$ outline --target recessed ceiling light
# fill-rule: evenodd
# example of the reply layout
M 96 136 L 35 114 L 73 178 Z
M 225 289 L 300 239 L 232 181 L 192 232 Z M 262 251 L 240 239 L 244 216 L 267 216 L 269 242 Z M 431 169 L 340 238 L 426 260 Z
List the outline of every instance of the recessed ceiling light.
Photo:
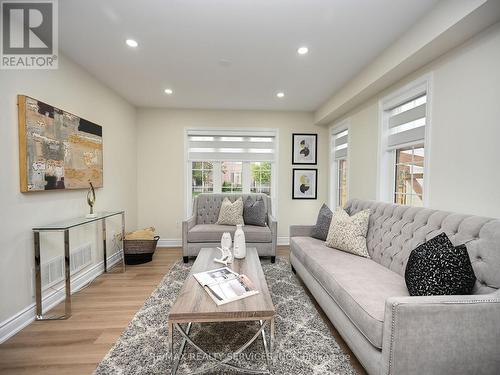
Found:
M 168 95 L 169 95 L 173 94 L 173 90 L 169 88 L 165 89 L 164 92 Z
M 284 92 L 279 92 L 275 95 L 279 98 L 283 98 L 285 96 Z
M 127 38 L 126 43 L 129 47 L 136 48 L 138 46 L 138 42 L 132 39 L 128 39 Z
M 304 55 L 308 53 L 308 47 L 303 46 L 303 47 L 298 48 L 297 53 L 301 55 Z

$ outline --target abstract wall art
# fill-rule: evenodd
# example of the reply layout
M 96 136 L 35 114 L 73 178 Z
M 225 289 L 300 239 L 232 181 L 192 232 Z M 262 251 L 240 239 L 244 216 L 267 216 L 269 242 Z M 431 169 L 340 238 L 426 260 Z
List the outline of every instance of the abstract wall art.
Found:
M 87 189 L 90 181 L 96 187 L 103 187 L 103 150 L 102 127 L 65 111 L 24 95 L 18 95 L 20 171 L 20 186 L 21 192 L 44 191 L 62 189 Z
M 317 134 L 303 134 L 294 133 L 292 136 L 292 164 L 313 165 L 317 165 Z
M 317 169 L 297 169 L 293 168 L 292 185 L 292 199 L 317 199 Z

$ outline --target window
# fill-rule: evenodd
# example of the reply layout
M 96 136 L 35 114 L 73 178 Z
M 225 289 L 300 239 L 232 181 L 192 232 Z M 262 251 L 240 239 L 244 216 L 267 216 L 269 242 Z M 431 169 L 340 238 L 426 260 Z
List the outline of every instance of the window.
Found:
M 222 192 L 226 192 L 230 193 L 237 192 L 242 192 L 242 162 L 222 162 L 221 167 L 222 188 Z
M 344 207 L 348 198 L 348 136 L 349 134 L 347 122 L 334 127 L 331 133 L 331 154 L 332 152 L 331 161 L 332 159 L 331 174 L 332 178 L 331 185 L 333 188 L 331 192 L 331 207 Z
M 276 191 L 276 180 L 272 176 L 276 168 L 277 131 L 273 130 L 186 130 L 187 144 L 186 155 L 188 174 L 190 180 L 186 203 L 186 214 L 190 215 L 192 207 L 192 198 L 201 193 L 251 193 L 264 193 L 272 197 L 272 193 Z M 272 198 L 273 212 L 275 212 L 275 202 Z
M 426 188 L 427 178 L 427 155 L 429 151 L 429 143 L 427 137 L 429 130 L 430 123 L 429 119 L 430 77 L 424 77 L 381 102 L 382 128 L 380 174 L 380 200 L 389 200 L 398 204 L 417 206 L 424 206 L 428 193 Z
M 396 152 L 395 175 L 395 189 L 394 202 L 400 204 L 418 206 L 423 206 L 423 192 L 424 170 L 424 147 L 412 147 L 405 149 L 397 149 Z
M 213 192 L 213 163 L 209 162 L 192 162 L 192 195 L 195 196 L 201 193 Z
M 264 193 L 271 196 L 271 162 L 255 162 L 250 164 L 251 180 L 250 187 L 250 191 L 254 193 Z
M 337 198 L 336 202 L 338 202 L 338 206 L 344 207 L 347 201 L 347 159 L 342 159 L 337 161 L 337 172 L 338 170 L 337 179 Z

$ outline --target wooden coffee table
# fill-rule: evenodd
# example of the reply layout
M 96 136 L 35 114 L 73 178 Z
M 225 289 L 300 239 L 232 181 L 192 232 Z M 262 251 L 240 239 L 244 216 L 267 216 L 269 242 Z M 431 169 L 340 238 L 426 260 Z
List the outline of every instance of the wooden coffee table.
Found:
M 214 248 L 205 248 L 200 251 L 182 288 L 176 301 L 169 312 L 168 325 L 169 333 L 168 342 L 171 355 L 172 367 L 172 374 L 176 374 L 186 343 L 190 344 L 198 351 L 214 361 L 214 365 L 205 369 L 208 371 L 220 365 L 248 373 L 270 373 L 271 365 L 271 355 L 274 344 L 274 318 L 276 313 L 260 262 L 256 248 L 248 248 L 246 258 L 240 260 L 236 259 L 228 267 L 238 273 L 248 276 L 259 293 L 255 295 L 219 306 L 218 306 L 191 274 L 223 267 L 223 265 L 212 261 L 220 256 L 220 252 Z M 225 359 L 220 360 L 207 352 L 196 344 L 189 336 L 192 323 L 223 322 L 228 321 L 256 321 L 260 322 L 260 327 L 249 341 L 232 353 L 228 353 Z M 263 344 L 267 362 L 267 370 L 247 369 L 230 363 L 236 355 L 244 351 L 253 342 L 260 336 L 263 340 Z M 174 344 L 173 339 L 174 328 L 178 330 L 182 338 L 177 358 L 173 353 Z M 269 347 L 266 335 L 266 329 L 269 325 Z M 185 328 L 181 327 L 182 322 L 186 324 Z

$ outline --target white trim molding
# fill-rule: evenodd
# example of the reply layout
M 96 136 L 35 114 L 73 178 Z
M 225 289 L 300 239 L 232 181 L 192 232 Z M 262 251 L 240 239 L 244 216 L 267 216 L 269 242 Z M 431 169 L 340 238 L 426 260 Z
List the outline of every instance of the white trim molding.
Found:
M 337 206 L 337 177 L 338 173 L 337 168 L 337 163 L 335 159 L 334 144 L 334 135 L 347 130 L 347 147 L 345 159 L 347 162 L 346 181 L 347 199 L 349 199 L 349 175 L 350 165 L 349 161 L 350 153 L 350 145 L 349 145 L 351 129 L 351 118 L 347 118 L 337 123 L 334 123 L 329 129 L 329 181 L 328 185 L 329 199 L 329 206 L 333 211 Z
M 290 244 L 290 240 L 289 236 L 278 236 L 277 239 L 277 245 L 280 246 L 288 246 Z
M 158 247 L 171 248 L 182 247 L 182 239 L 168 239 L 160 238 L 158 242 Z
M 165 248 L 177 248 L 182 247 L 182 239 L 160 239 L 158 242 L 158 247 Z M 287 236 L 278 236 L 277 239 L 277 245 L 281 246 L 285 246 L 289 245 L 289 237 Z
M 36 314 L 36 307 L 35 302 L 31 304 L 11 317 L 0 323 L 0 343 L 4 342 L 34 321 Z M 84 270 L 72 278 L 71 282 L 72 290 L 72 295 L 87 285 L 100 275 L 104 273 L 104 261 L 100 262 Z M 42 305 L 45 312 L 54 307 L 65 299 L 65 293 L 64 284 L 62 281 L 54 290 L 42 298 Z M 108 257 L 108 268 L 120 261 L 123 255 L 123 250 L 120 250 Z
M 430 168 L 431 144 L 433 84 L 433 75 L 432 72 L 422 76 L 379 100 L 379 127 L 378 131 L 379 141 L 377 175 L 377 199 L 381 201 L 390 202 L 394 202 L 394 186 L 395 172 L 394 168 L 395 160 L 395 150 L 404 147 L 409 147 L 413 146 L 417 143 L 413 142 L 406 144 L 401 144 L 396 147 L 389 147 L 388 141 L 389 137 L 389 111 L 393 108 L 406 102 L 420 95 L 425 94 L 426 96 L 425 130 L 423 142 L 418 142 L 420 145 L 423 143 L 425 152 L 424 167 L 423 206 L 428 207 L 430 191 Z
M 192 193 L 192 161 L 209 161 L 213 163 L 213 193 L 222 193 L 221 174 L 221 163 L 228 161 L 242 163 L 242 194 L 250 193 L 250 179 L 251 175 L 250 164 L 256 162 L 263 161 L 271 163 L 271 202 L 272 206 L 271 211 L 274 216 L 278 217 L 276 200 L 279 182 L 277 177 L 279 169 L 279 128 L 184 128 L 184 179 L 185 183 L 184 192 L 184 214 L 186 218 L 191 216 L 193 200 Z M 189 137 L 193 135 L 197 137 L 221 137 L 219 138 L 236 137 L 258 138 L 260 137 L 273 138 L 272 145 L 273 153 L 255 153 L 259 148 L 252 149 L 248 152 L 238 153 L 228 152 L 224 155 L 223 148 L 219 149 L 221 143 L 226 142 L 228 146 L 232 143 L 223 140 L 214 142 L 217 147 L 209 146 L 212 141 L 198 140 L 192 141 L 211 150 L 219 150 L 211 155 L 211 152 L 195 152 L 190 158 L 190 144 Z M 267 155 L 272 155 L 268 160 Z M 245 143 L 246 141 L 236 143 Z M 196 146 L 193 150 L 197 150 Z

